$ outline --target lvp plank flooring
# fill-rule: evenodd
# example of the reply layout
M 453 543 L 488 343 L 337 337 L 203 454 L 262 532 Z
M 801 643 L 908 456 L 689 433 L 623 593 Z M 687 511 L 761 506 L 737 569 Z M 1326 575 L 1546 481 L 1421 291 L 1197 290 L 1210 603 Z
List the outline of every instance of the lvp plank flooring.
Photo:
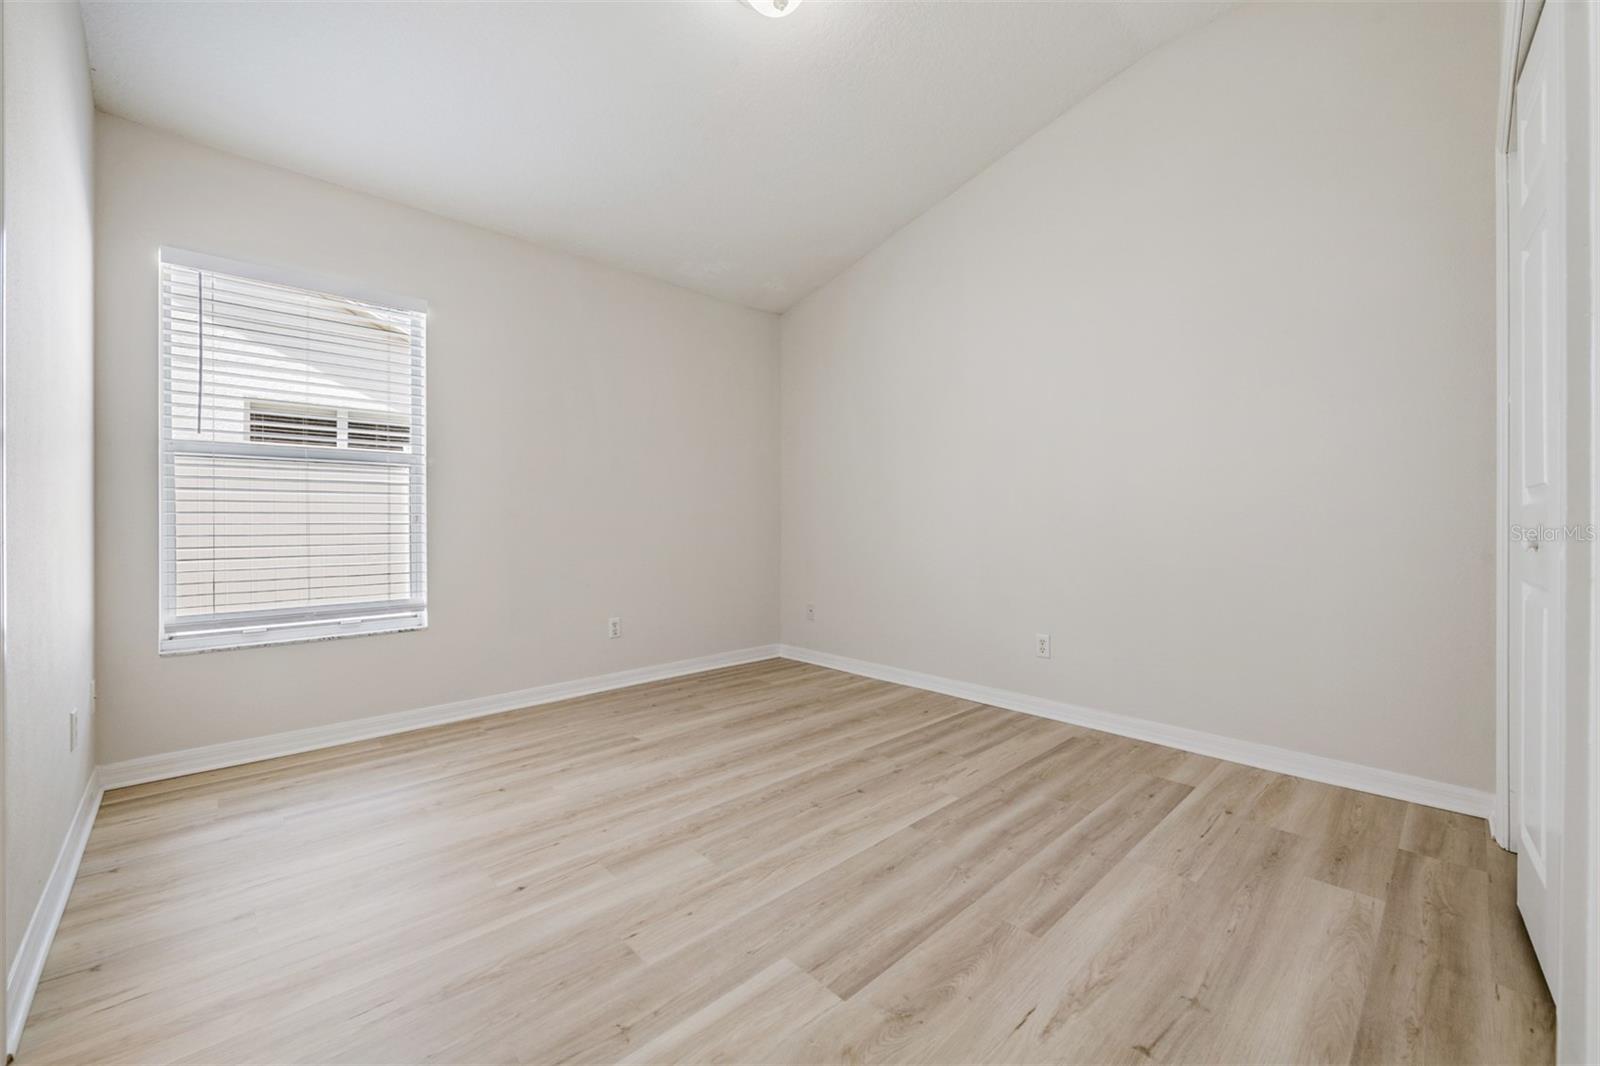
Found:
M 106 796 L 23 1035 L 21 1063 L 468 1062 L 1551 1063 L 1554 1012 L 1515 908 L 1515 860 L 1492 844 L 1481 821 L 801 664 L 772 660 L 343 747 L 115 791 Z

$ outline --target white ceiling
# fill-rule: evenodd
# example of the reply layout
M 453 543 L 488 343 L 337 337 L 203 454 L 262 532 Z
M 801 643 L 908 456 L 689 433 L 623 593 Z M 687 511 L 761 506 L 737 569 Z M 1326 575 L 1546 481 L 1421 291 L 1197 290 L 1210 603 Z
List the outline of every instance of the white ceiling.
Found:
M 140 3 L 84 2 L 96 101 L 102 109 L 253 158 L 633 270 L 752 307 L 784 310 L 1145 53 L 1219 13 L 1227 3 L 883 2 L 808 0 L 786 19 L 768 20 L 733 0 L 489 3 Z

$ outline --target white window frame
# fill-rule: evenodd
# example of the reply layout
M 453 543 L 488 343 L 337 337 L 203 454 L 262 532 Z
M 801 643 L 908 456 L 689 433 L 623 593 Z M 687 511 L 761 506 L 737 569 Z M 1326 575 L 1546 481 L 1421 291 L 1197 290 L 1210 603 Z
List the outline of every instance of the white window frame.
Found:
M 368 462 L 384 466 L 409 466 L 412 496 L 411 573 L 422 594 L 413 600 L 380 601 L 367 605 L 337 604 L 320 607 L 227 613 L 226 622 L 214 617 L 180 621 L 165 598 L 173 576 L 173 562 L 166 547 L 169 520 L 163 501 L 163 483 L 174 455 L 185 454 L 272 459 L 285 459 L 282 445 L 247 441 L 223 443 L 171 439 L 162 415 L 166 401 L 167 377 L 161 285 L 162 265 L 169 264 L 306 290 L 427 316 L 426 302 L 288 268 L 267 266 L 164 246 L 160 248 L 156 265 L 158 462 L 157 467 L 157 650 L 161 656 L 298 643 L 426 629 L 428 625 L 426 549 L 426 335 L 413 338 L 414 353 L 419 361 L 423 392 L 414 402 L 409 433 L 418 450 L 410 455 L 375 449 L 296 447 L 296 457 L 324 458 L 346 464 Z

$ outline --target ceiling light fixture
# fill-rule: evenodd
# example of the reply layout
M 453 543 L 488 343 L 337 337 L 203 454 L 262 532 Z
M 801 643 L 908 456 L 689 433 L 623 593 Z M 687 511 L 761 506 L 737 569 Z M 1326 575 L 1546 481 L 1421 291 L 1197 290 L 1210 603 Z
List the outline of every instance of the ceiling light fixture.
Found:
M 740 0 L 748 7 L 769 18 L 781 18 L 793 12 L 800 4 L 802 0 Z

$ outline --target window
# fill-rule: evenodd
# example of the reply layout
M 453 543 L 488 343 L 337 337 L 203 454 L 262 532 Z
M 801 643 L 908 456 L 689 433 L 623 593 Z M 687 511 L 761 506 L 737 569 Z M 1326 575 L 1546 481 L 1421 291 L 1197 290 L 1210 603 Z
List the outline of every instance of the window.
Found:
M 424 396 L 425 307 L 415 302 L 300 284 L 267 270 L 166 248 L 160 262 L 160 650 L 164 653 L 235 647 L 420 628 L 426 625 Z

